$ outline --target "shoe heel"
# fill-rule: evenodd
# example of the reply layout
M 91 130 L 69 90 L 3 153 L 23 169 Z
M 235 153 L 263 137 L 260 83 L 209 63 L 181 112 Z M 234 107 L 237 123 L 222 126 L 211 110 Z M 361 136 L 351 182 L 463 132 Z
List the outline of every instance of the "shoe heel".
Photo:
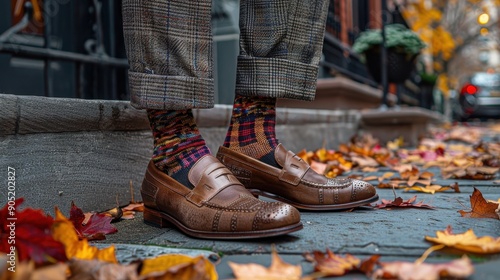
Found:
M 162 217 L 161 212 L 147 208 L 145 208 L 144 211 L 143 215 L 144 223 L 157 227 L 162 228 L 171 226 L 171 224 L 169 221 Z

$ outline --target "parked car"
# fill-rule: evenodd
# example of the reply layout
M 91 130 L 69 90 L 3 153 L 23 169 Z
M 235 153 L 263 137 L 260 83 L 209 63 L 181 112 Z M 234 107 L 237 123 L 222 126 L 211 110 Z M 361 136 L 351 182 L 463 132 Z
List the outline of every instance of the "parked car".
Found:
M 457 118 L 463 121 L 473 118 L 485 119 L 492 118 L 500 118 L 500 73 L 478 72 L 469 77 L 467 82 L 464 83 L 457 98 L 457 105 L 455 112 Z

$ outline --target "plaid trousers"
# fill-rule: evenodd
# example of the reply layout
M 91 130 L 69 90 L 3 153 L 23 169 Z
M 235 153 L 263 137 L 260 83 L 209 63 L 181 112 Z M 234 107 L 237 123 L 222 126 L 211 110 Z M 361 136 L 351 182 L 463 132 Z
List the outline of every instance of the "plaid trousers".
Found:
M 129 71 L 129 86 L 131 93 L 131 104 L 137 108 L 147 109 L 180 110 L 194 108 L 212 108 L 214 104 L 214 89 L 211 20 L 211 12 L 212 0 L 123 0 L 123 24 L 126 50 L 130 66 Z M 310 100 L 314 99 L 319 60 L 321 56 L 327 10 L 329 1 L 325 0 L 240 0 L 240 52 L 237 60 L 236 92 L 241 95 Z

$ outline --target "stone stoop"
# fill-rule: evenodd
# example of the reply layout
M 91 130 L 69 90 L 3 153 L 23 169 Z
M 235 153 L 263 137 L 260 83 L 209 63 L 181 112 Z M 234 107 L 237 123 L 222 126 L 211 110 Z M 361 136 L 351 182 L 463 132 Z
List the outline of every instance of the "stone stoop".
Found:
M 360 132 L 365 133 L 369 133 L 379 140 L 383 143 L 390 141 L 402 136 L 407 146 L 416 146 L 420 138 L 426 135 L 430 124 L 436 124 L 445 122 L 445 118 L 442 114 L 419 107 L 397 107 L 392 109 L 382 110 L 377 109 L 371 110 L 362 110 L 361 115 Z
M 382 98 L 382 91 L 372 87 L 341 76 L 337 76 L 339 77 L 318 79 L 315 100 L 312 102 L 306 102 L 298 100 L 284 99 L 278 101 L 278 107 L 300 108 L 337 110 L 366 109 L 373 109 L 380 106 Z M 390 104 L 396 103 L 396 97 L 390 93 L 387 97 Z
M 72 200 L 85 211 L 103 210 L 128 203 L 132 199 L 129 182 L 133 183 L 133 193 L 135 200 L 141 201 L 139 190 L 146 167 L 152 153 L 153 141 L 145 111 L 133 109 L 127 101 L 91 100 L 10 95 L 0 94 L 0 160 L 1 177 L 5 186 L 8 166 L 16 169 L 16 198 L 24 197 L 26 206 L 37 207 L 53 214 L 54 206 L 58 206 L 63 212 L 68 213 Z M 302 149 L 312 150 L 322 147 L 333 148 L 346 141 L 357 132 L 361 115 L 358 111 L 348 110 L 318 110 L 277 108 L 277 136 L 288 149 L 298 152 Z M 194 110 L 199 128 L 213 153 L 217 152 L 218 147 L 224 140 L 232 109 L 230 105 L 217 105 L 212 109 Z M 1 198 L 6 196 L 7 188 L 3 187 L 0 191 Z

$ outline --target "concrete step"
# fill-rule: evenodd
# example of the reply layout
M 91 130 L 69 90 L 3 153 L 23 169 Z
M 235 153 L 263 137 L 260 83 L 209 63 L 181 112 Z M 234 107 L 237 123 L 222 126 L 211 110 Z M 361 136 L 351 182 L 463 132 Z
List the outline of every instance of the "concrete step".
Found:
M 134 188 L 133 193 L 136 199 L 140 200 L 139 189 L 145 169 L 152 153 L 153 141 L 145 111 L 137 110 L 131 107 L 127 101 L 91 100 L 8 95 L 0 94 L 0 167 L 3 171 L 2 178 L 6 178 L 8 166 L 16 169 L 16 197 L 26 197 L 26 205 L 43 209 L 52 213 L 55 205 L 68 210 L 72 201 L 85 210 L 104 210 L 120 204 L 127 204 L 131 197 L 129 182 L 133 182 Z M 360 119 L 360 111 L 346 110 L 322 110 L 277 108 L 277 136 L 286 147 L 295 151 L 317 149 L 325 143 L 327 148 L 333 148 L 346 141 L 357 132 Z M 210 149 L 215 153 L 224 139 L 232 110 L 231 106 L 217 104 L 214 109 L 202 110 L 194 110 L 198 125 Z M 7 189 L 3 188 L 0 192 L 3 196 Z
M 440 113 L 418 107 L 396 107 L 388 109 L 369 109 L 360 111 L 361 117 L 360 130 L 364 133 L 369 133 L 382 142 L 385 142 L 393 140 L 398 137 L 403 137 L 406 145 L 415 146 L 418 144 L 418 140 L 426 134 L 429 124 L 445 123 L 445 117 Z

